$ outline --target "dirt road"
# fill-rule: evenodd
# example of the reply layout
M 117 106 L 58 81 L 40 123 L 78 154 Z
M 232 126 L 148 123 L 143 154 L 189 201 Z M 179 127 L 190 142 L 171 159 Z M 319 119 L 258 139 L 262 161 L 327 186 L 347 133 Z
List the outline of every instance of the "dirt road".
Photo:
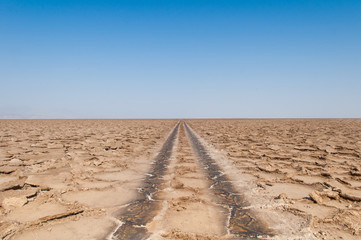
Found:
M 211 157 L 194 132 L 185 122 L 181 121 L 174 128 L 159 153 L 155 158 L 151 169 L 139 190 L 140 195 L 135 201 L 131 202 L 115 214 L 121 224 L 111 237 L 113 239 L 223 239 L 254 239 L 271 237 L 274 233 L 267 225 L 256 217 L 248 207 L 249 205 L 242 194 L 236 190 L 232 182 Z
M 278 240 L 299 239 L 358 239 L 361 233 L 361 168 L 360 164 L 361 148 L 361 119 L 191 119 L 180 122 L 174 119 L 162 120 L 4 120 L 0 121 L 0 239 L 8 240 L 119 239 L 270 239 Z

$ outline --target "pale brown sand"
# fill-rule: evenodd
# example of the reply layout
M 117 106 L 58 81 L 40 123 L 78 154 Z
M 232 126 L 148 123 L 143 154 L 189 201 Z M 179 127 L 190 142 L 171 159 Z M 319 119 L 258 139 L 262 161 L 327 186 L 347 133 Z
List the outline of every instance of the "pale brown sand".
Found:
M 110 215 L 116 208 L 129 202 L 137 197 L 137 190 L 148 169 L 152 159 L 159 149 L 170 131 L 178 121 L 174 120 L 0 120 L 0 127 L 0 232 L 0 239 L 104 239 L 120 223 Z
M 139 197 L 139 188 L 150 169 L 152 161 L 178 120 L 0 120 L 0 237 L 4 239 L 104 239 L 110 237 L 120 224 L 113 213 Z M 310 120 L 284 120 L 185 120 L 200 138 L 213 158 L 232 181 L 238 192 L 245 195 L 255 213 L 275 231 L 274 239 L 360 239 L 361 216 L 361 119 L 333 120 L 328 119 Z M 169 166 L 158 198 L 162 200 L 162 208 L 156 216 L 146 227 L 152 235 L 151 239 L 217 239 L 228 236 L 225 230 L 224 210 L 214 203 L 213 196 L 203 170 L 190 146 L 182 126 L 179 131 Z
M 222 218 L 223 214 L 225 210 L 214 203 L 209 185 L 202 169 L 195 156 L 189 143 L 183 126 L 180 127 L 178 140 L 174 155 L 166 175 L 163 190 L 159 195 L 163 206 L 156 218 L 150 223 L 148 229 L 153 233 L 149 239 L 221 239 L 221 236 L 227 234 L 225 226 L 227 219 Z
M 238 174 L 234 179 L 239 180 L 239 186 L 244 186 L 248 189 L 249 199 L 254 203 L 254 207 L 262 213 L 271 210 L 273 214 L 278 212 L 281 219 L 275 220 L 274 227 L 281 226 L 280 231 L 286 232 L 287 227 L 293 228 L 285 238 L 292 238 L 292 232 L 304 224 L 305 230 L 309 224 L 311 235 L 303 235 L 302 239 L 312 238 L 327 239 L 353 239 L 360 238 L 361 230 L 361 119 L 331 119 L 289 120 L 285 119 L 271 120 L 249 120 L 187 120 L 188 124 L 207 142 L 215 157 L 224 160 L 223 167 L 228 163 L 228 172 Z M 292 218 L 299 215 L 299 220 Z M 292 222 L 299 225 L 292 226 Z

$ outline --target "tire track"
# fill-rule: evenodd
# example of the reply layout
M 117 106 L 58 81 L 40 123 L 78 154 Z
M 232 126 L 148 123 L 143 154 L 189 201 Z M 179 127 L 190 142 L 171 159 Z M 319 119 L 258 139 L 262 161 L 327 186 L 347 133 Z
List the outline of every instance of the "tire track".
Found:
M 179 121 L 163 145 L 157 156 L 156 156 L 152 165 L 152 169 L 145 179 L 143 186 L 140 190 L 141 198 L 131 203 L 116 214 L 118 219 L 123 223 L 115 232 L 112 237 L 112 239 L 120 239 L 124 240 L 131 239 L 146 239 L 149 235 L 147 228 L 144 226 L 153 219 L 157 214 L 161 207 L 161 202 L 157 199 L 157 194 L 160 190 L 160 186 L 163 181 L 163 177 L 167 169 L 175 141 L 177 138 L 180 123 Z
M 186 133 L 185 128 L 183 123 L 181 123 L 179 130 L 177 147 L 172 155 L 171 161 L 164 179 L 163 189 L 159 194 L 159 199 L 163 199 L 163 208 L 148 226 L 148 231 L 153 233 L 149 239 L 209 239 L 216 240 L 225 239 L 227 232 L 225 227 L 227 222 L 227 211 L 221 206 L 215 203 L 212 191 L 209 188 L 209 182 L 200 163 L 194 154 Z
M 225 208 L 229 210 L 228 222 L 228 226 L 226 226 L 230 234 L 237 236 L 237 239 L 255 239 L 266 236 L 272 236 L 273 232 L 263 223 L 259 221 L 254 217 L 249 209 L 244 209 L 249 205 L 243 196 L 238 193 L 230 181 L 217 164 L 208 153 L 195 134 L 186 123 L 184 123 L 188 136 L 194 151 L 205 170 L 207 177 L 211 184 L 210 187 L 215 195 L 217 203 Z

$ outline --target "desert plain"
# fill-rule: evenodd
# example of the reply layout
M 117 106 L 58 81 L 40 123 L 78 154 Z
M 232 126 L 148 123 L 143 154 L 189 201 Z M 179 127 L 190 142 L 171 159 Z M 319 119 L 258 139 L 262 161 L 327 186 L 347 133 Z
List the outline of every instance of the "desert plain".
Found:
M 243 239 L 361 239 L 361 119 L 199 119 L 179 120 L 175 119 L 159 120 L 0 120 L 0 239 Z

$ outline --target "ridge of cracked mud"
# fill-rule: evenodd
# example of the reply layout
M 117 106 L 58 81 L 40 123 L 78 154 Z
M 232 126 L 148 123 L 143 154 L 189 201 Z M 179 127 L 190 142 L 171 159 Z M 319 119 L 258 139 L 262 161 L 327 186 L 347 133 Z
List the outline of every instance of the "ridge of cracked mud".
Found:
M 173 150 L 161 182 L 153 192 L 152 185 L 143 181 L 151 179 L 155 158 L 179 120 L 123 119 L 66 119 L 60 120 L 0 120 L 0 239 L 11 240 L 54 239 L 110 239 L 122 224 L 132 238 L 138 239 L 150 233 L 149 239 L 207 239 L 218 240 L 247 238 L 231 234 L 230 222 L 239 216 L 232 205 L 241 205 L 240 209 L 250 209 L 250 217 L 256 212 L 256 219 L 261 220 L 275 231 L 275 236 L 258 236 L 274 239 L 353 239 L 361 237 L 361 119 L 187 119 L 190 129 L 202 144 L 216 164 L 208 165 L 209 174 L 199 158 L 181 121 Z M 144 214 L 132 222 L 120 221 L 121 210 L 133 208 L 133 214 Z M 153 202 L 162 203 L 154 218 L 148 221 L 145 213 L 157 205 L 146 205 Z M 221 197 L 228 200 L 227 205 L 222 205 Z M 229 178 L 233 190 L 226 184 Z M 127 220 L 132 220 L 129 212 Z
M 227 177 L 223 173 L 220 168 L 207 152 L 205 148 L 198 139 L 186 123 L 183 123 L 185 127 L 194 150 L 205 170 L 206 175 L 211 183 L 211 188 L 215 195 L 218 204 L 229 209 L 229 221 L 227 227 L 230 233 L 242 239 L 256 239 L 260 236 L 271 236 L 275 234 L 266 226 L 266 224 L 259 221 L 252 215 L 250 210 L 244 208 L 249 205 L 242 195 L 238 194 L 234 187 Z
M 117 229 L 113 235 L 113 239 L 142 239 L 146 238 L 150 235 L 145 227 L 145 225 L 155 217 L 160 207 L 160 203 L 155 195 L 159 190 L 159 185 L 163 182 L 162 178 L 164 175 L 172 153 L 174 143 L 178 133 L 180 123 L 179 121 L 165 142 L 157 156 L 155 157 L 151 172 L 146 177 L 143 185 L 140 191 L 142 194 L 142 198 L 129 204 L 126 208 L 118 212 L 118 218 L 123 224 Z

